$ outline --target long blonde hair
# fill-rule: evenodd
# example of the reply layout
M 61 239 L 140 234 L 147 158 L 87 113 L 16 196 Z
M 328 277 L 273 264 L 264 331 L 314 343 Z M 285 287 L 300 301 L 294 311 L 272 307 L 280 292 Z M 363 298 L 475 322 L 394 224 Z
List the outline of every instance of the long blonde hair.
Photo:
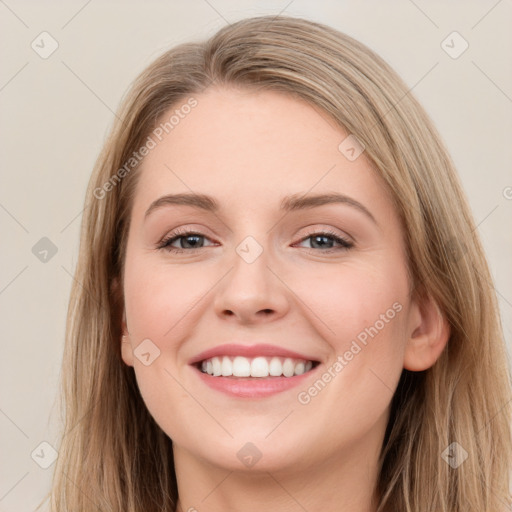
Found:
M 365 145 L 365 153 L 388 186 L 403 225 L 413 292 L 419 296 L 432 296 L 451 326 L 451 335 L 446 348 L 434 366 L 423 372 L 404 371 L 391 404 L 391 412 L 379 463 L 378 512 L 497 512 L 510 506 L 509 477 L 512 456 L 510 375 L 493 284 L 476 228 L 452 163 L 430 119 L 395 72 L 366 46 L 326 25 L 287 16 L 264 16 L 242 20 L 222 29 L 205 42 L 182 44 L 164 53 L 139 75 L 121 105 L 114 127 L 98 159 L 89 184 L 82 223 L 79 257 L 70 300 L 62 375 L 64 425 L 50 498 L 52 512 L 84 512 L 98 509 L 119 512 L 174 512 L 178 496 L 171 442 L 151 417 L 139 393 L 133 369 L 124 364 L 120 355 L 120 322 L 123 303 L 121 284 L 132 198 L 137 180 L 137 166 L 125 167 L 135 151 L 142 147 L 164 112 L 215 84 L 274 90 L 300 98 L 328 113 L 336 122 Z M 453 443 L 468 458 L 457 467 L 447 462 L 446 449 Z

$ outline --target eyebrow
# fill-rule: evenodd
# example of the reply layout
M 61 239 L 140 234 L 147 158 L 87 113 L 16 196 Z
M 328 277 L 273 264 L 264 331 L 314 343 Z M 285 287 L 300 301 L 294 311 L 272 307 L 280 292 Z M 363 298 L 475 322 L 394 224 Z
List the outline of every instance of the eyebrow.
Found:
M 316 194 L 318 195 L 294 194 L 283 198 L 280 205 L 280 210 L 288 212 L 313 208 L 328 204 L 339 203 L 348 205 L 358 210 L 364 214 L 376 224 L 378 224 L 375 218 L 369 210 L 362 204 L 356 200 L 346 195 L 338 193 Z M 203 194 L 191 193 L 182 193 L 178 194 L 171 194 L 160 197 L 151 203 L 145 214 L 145 219 L 154 211 L 165 206 L 172 205 L 181 205 L 190 206 L 214 213 L 219 211 L 220 207 L 217 201 L 211 196 Z

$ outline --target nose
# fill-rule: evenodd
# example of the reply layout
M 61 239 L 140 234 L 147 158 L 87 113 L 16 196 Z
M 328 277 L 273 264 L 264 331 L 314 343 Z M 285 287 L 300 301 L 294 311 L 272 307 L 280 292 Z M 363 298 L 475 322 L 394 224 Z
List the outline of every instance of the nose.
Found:
M 222 319 L 243 324 L 254 324 L 271 322 L 283 317 L 288 312 L 290 305 L 289 297 L 286 286 L 279 277 L 275 269 L 269 267 L 265 250 L 255 261 L 249 263 L 236 253 L 233 262 L 233 267 L 219 284 L 214 302 L 215 311 Z

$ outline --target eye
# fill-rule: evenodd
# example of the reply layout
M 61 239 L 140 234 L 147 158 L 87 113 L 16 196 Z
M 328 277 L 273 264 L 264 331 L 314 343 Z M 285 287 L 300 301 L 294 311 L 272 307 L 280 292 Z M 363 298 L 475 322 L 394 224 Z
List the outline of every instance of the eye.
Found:
M 319 249 L 323 252 L 329 253 L 331 252 L 350 249 L 355 245 L 352 242 L 331 231 L 324 231 L 322 232 L 314 232 L 303 238 L 299 243 L 301 243 L 310 240 L 311 249 Z M 338 248 L 333 246 L 338 243 Z
M 157 247 L 159 249 L 164 249 L 170 252 L 178 253 L 188 251 L 188 252 L 200 249 L 204 246 L 204 240 L 209 240 L 206 236 L 197 232 L 176 230 L 160 242 Z M 174 244 L 178 243 L 178 247 Z
M 204 234 L 197 232 L 182 230 L 176 230 L 163 239 L 156 248 L 170 252 L 177 253 L 196 251 L 205 247 L 204 241 L 209 240 Z M 352 248 L 355 245 L 350 241 L 334 232 L 330 231 L 324 231 L 320 232 L 313 232 L 301 239 L 300 243 L 310 240 L 312 247 L 306 248 L 311 250 L 318 249 L 324 253 L 329 253 Z M 209 245 L 215 245 L 214 243 Z

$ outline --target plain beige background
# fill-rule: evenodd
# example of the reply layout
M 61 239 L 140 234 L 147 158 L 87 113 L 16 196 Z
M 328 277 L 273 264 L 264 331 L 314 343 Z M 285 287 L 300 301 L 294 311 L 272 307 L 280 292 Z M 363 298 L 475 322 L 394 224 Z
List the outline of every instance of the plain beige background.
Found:
M 319 1 L 287 0 L 271 2 L 204 0 L 147 2 L 81 1 L 62 2 L 2 0 L 0 4 L 0 30 L 3 36 L 0 77 L 2 184 L 0 191 L 0 220 L 2 231 L 2 264 L 0 270 L 0 304 L 2 335 L 0 415 L 2 454 L 0 472 L 0 512 L 32 511 L 49 488 L 53 465 L 46 469 L 40 466 L 51 461 L 51 448 L 44 441 L 58 449 L 58 419 L 57 394 L 68 296 L 77 257 L 82 205 L 87 181 L 122 94 L 139 71 L 168 47 L 186 41 L 205 38 L 224 25 L 249 16 L 282 12 L 326 23 L 361 40 L 387 60 L 404 79 L 432 117 L 456 163 L 487 253 L 498 295 L 506 338 L 512 348 L 512 235 L 512 137 L 512 4 L 510 0 L 450 1 Z M 50 238 L 58 252 L 42 263 L 31 250 L 42 237 Z M 50 51 L 53 38 L 58 44 L 56 51 L 44 59 L 39 54 Z M 459 57 L 453 58 L 466 44 L 470 45 Z

